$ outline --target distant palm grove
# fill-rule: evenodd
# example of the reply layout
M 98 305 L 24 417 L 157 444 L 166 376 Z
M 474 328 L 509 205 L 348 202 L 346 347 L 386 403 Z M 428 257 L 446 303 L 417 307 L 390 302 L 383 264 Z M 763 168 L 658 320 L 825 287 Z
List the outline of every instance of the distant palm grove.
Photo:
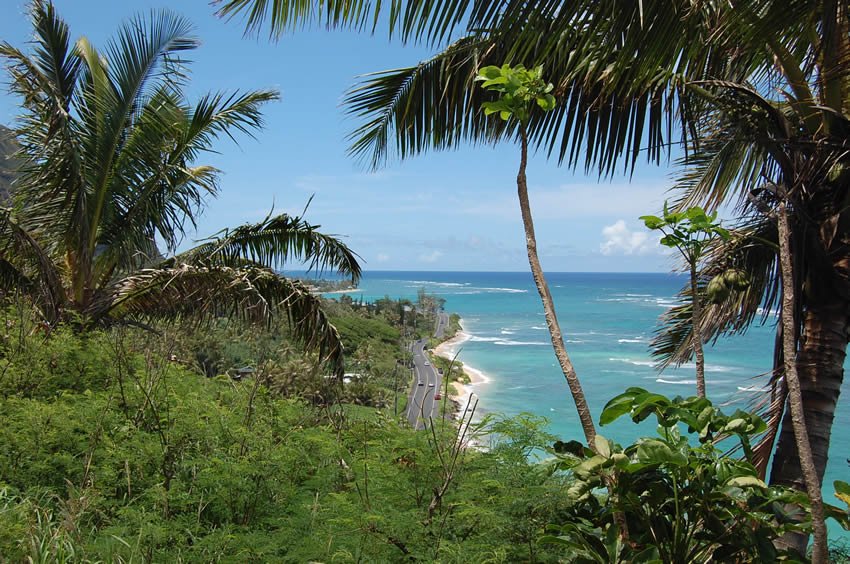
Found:
M 344 109 L 357 120 L 349 153 L 371 167 L 462 144 L 518 143 L 516 186 L 528 257 L 553 347 L 585 435 L 555 438 L 541 416 L 426 417 L 426 430 L 412 429 L 404 415 L 414 372 L 411 342 L 429 339 L 443 301 L 420 290 L 418 300 L 327 298 L 361 279 L 360 256 L 301 215 L 282 213 L 210 234 L 188 247 L 206 203 L 225 189 L 220 171 L 205 162 L 222 136 L 250 144 L 276 91 L 215 92 L 189 97 L 189 53 L 200 44 L 189 21 L 168 10 L 132 15 L 103 47 L 68 27 L 52 1 L 34 0 L 28 5 L 32 43 L 0 46 L 8 87 L 19 102 L 18 119 L 0 137 L 0 562 L 850 562 L 850 546 L 827 532 L 850 529 L 850 483 L 823 483 L 850 330 L 850 8 L 842 1 L 464 1 L 217 0 L 209 10 L 248 32 L 279 36 L 312 24 L 389 36 L 434 49 L 432 59 L 367 75 L 345 95 Z M 627 386 L 598 413 L 590 413 L 582 387 L 593 383 L 573 367 L 539 259 L 526 172 L 529 151 L 545 154 L 555 165 L 629 177 L 639 161 L 672 166 L 677 177 L 664 210 L 634 210 L 682 259 L 688 278 L 677 305 L 662 316 L 650 350 L 661 368 L 695 362 L 698 386 L 682 399 Z M 776 326 L 776 345 L 769 389 L 753 413 L 716 407 L 705 379 L 704 344 L 762 322 Z M 656 433 L 623 446 L 608 439 L 597 428 L 623 418 L 657 423 Z M 465 380 L 462 364 L 434 356 L 449 395 L 453 382 Z M 313 282 L 288 276 L 295 267 L 333 280 Z M 720 227 L 718 209 L 735 217 Z M 454 315 L 445 338 L 460 330 Z

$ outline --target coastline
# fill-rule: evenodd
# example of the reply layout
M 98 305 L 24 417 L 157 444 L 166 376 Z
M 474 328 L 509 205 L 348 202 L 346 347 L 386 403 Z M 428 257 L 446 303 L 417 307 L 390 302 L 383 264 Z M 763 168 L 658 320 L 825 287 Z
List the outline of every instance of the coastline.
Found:
M 356 288 L 350 288 L 346 289 L 334 290 L 320 293 L 325 294 L 335 294 L 333 295 L 341 294 L 345 294 L 362 292 L 362 289 Z
M 463 362 L 463 369 L 470 379 L 470 383 L 453 382 L 454 390 L 449 399 L 454 403 L 456 417 L 459 421 L 469 419 L 465 410 L 472 408 L 479 395 L 475 394 L 475 387 L 491 382 L 491 378 L 480 370 Z M 462 347 L 462 344 L 471 339 L 472 335 L 463 329 L 463 319 L 460 320 L 461 329 L 455 336 L 439 344 L 432 352 L 436 355 L 451 361 Z

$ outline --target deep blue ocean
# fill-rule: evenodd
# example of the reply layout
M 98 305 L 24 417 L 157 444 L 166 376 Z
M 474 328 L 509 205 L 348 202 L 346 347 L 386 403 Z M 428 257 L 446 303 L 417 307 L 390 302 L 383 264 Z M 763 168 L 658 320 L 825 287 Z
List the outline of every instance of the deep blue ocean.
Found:
M 489 382 L 473 386 L 480 400 L 479 411 L 512 415 L 527 412 L 547 417 L 550 431 L 565 440 L 583 437 L 569 391 L 551 347 L 540 301 L 530 273 L 440 272 L 366 272 L 354 299 L 372 300 L 386 296 L 415 299 L 420 288 L 446 299 L 445 310 L 461 315 L 463 328 L 472 337 L 462 345 L 458 358 L 487 375 Z M 566 343 L 596 421 L 605 402 L 631 386 L 638 386 L 670 396 L 696 395 L 693 364 L 658 373 L 648 349 L 660 315 L 676 302 L 676 293 L 687 279 L 669 274 L 547 273 Z M 709 398 L 729 413 L 738 407 L 746 409 L 767 383 L 766 373 L 772 368 L 774 320 L 771 316 L 766 325 L 754 325 L 746 334 L 723 339 L 706 348 L 706 385 Z M 850 480 L 850 385 L 846 379 L 832 431 L 829 466 L 824 481 L 825 500 L 840 505 L 832 496 L 834 479 Z M 626 418 L 598 430 L 601 434 L 622 444 L 654 432 L 654 423 L 638 427 Z

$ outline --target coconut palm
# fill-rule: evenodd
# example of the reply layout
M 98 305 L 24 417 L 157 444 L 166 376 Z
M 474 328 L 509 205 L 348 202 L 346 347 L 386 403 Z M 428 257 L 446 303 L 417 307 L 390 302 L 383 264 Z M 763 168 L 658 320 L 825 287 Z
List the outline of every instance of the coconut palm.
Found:
M 791 133 L 809 149 L 799 154 L 804 164 L 826 147 L 834 157 L 814 159 L 813 170 L 840 154 L 847 143 L 846 117 L 850 109 L 848 81 L 850 15 L 846 3 L 830 0 L 749 0 L 745 2 L 700 2 L 674 0 L 544 2 L 435 0 L 357 2 L 293 0 L 222 0 L 219 13 L 226 16 L 244 15 L 249 28 L 258 29 L 267 23 L 275 35 L 307 23 L 375 30 L 381 10 L 387 12 L 390 30 L 405 40 L 441 45 L 449 38 L 465 34 L 430 60 L 411 67 L 371 75 L 348 96 L 348 109 L 363 118 L 363 125 L 353 133 L 352 152 L 380 165 L 392 148 L 402 158 L 430 149 L 448 148 L 465 141 L 489 142 L 518 133 L 486 119 L 478 109 L 482 100 L 471 84 L 479 67 L 506 62 L 542 67 L 564 101 L 551 113 L 530 121 L 531 144 L 569 165 L 583 165 L 611 175 L 619 165 L 626 172 L 643 156 L 658 162 L 673 144 L 692 150 L 702 141 L 709 118 L 719 112 L 718 93 L 742 87 L 760 93 L 771 107 L 792 107 L 797 114 Z M 850 252 L 846 241 L 848 181 L 842 163 L 807 177 L 802 197 L 790 205 L 793 246 L 806 264 L 795 279 L 807 289 L 796 293 L 798 363 L 809 433 L 819 477 L 825 470 L 832 420 L 843 377 L 843 364 L 850 328 L 850 276 L 846 275 Z M 782 184 L 776 164 L 753 139 L 729 144 L 713 163 L 708 178 L 687 202 L 715 209 L 724 201 L 742 197 L 769 180 Z M 802 477 L 789 418 L 779 437 L 772 481 L 802 487 Z M 755 319 L 754 308 L 731 310 L 707 325 L 741 329 Z M 755 275 L 771 282 L 746 292 L 749 306 L 761 299 L 760 288 L 775 297 L 776 263 Z M 750 256 L 776 254 L 757 242 Z M 726 86 L 698 84 L 704 80 L 726 81 Z M 770 221 L 759 223 L 763 229 L 776 231 Z
M 767 465 L 769 452 L 781 424 L 786 399 L 790 408 L 785 414 L 771 476 L 772 482 L 801 486 L 800 475 L 805 476 L 815 513 L 820 509 L 820 484 L 826 464 L 831 418 L 825 420 L 824 400 L 836 404 L 843 374 L 830 383 L 829 357 L 839 351 L 842 365 L 846 343 L 828 335 L 839 327 L 835 315 L 827 326 L 822 300 L 836 300 L 822 284 L 836 283 L 831 278 L 841 276 L 844 229 L 841 224 L 848 179 L 846 171 L 847 151 L 846 133 L 850 122 L 842 114 L 831 116 L 831 128 L 820 122 L 817 131 L 809 130 L 808 114 L 792 103 L 771 101 L 753 89 L 721 83 L 705 83 L 720 93 L 713 101 L 718 110 L 704 128 L 704 142 L 691 160 L 680 187 L 684 199 L 705 198 L 708 194 L 733 190 L 745 175 L 763 181 L 737 203 L 744 227 L 740 239 L 717 243 L 703 272 L 705 280 L 741 266 L 752 278 L 746 290 L 729 292 L 700 328 L 711 336 L 744 331 L 762 308 L 779 307 L 783 323 L 778 326 L 772 395 L 768 407 L 770 430 L 757 449 L 763 471 Z M 680 322 L 684 308 L 675 308 L 665 316 L 668 323 L 654 344 L 664 363 L 683 361 L 692 336 L 691 328 Z M 721 174 L 728 154 L 750 155 L 733 174 Z M 795 384 L 794 372 L 799 372 L 801 385 Z M 816 410 L 804 418 L 802 411 Z M 815 548 L 826 546 L 822 538 Z
M 274 91 L 206 94 L 193 106 L 182 96 L 187 74 L 181 54 L 197 45 L 187 21 L 169 12 L 156 12 L 147 20 L 136 18 L 120 28 L 115 39 L 101 52 L 84 38 L 71 43 L 68 29 L 50 2 L 36 1 L 31 7 L 35 49 L 29 55 L 4 42 L 0 54 L 8 63 L 12 91 L 22 98 L 22 111 L 16 131 L 21 163 L 12 207 L 0 210 L 0 291 L 18 291 L 29 297 L 48 325 L 68 319 L 81 327 L 192 316 L 210 317 L 225 315 L 268 321 L 275 312 L 287 315 L 296 337 L 315 349 L 341 373 L 342 349 L 338 334 L 322 312 L 320 300 L 299 283 L 275 274 L 285 259 L 303 260 L 318 269 L 329 268 L 356 279 L 361 273 L 356 257 L 341 241 L 323 234 L 301 218 L 281 215 L 219 233 L 193 249 L 173 256 L 190 226 L 194 225 L 206 199 L 218 191 L 218 170 L 195 162 L 218 136 L 251 131 L 261 127 L 261 105 L 278 97 Z M 158 241 L 172 258 L 164 259 L 157 247 Z

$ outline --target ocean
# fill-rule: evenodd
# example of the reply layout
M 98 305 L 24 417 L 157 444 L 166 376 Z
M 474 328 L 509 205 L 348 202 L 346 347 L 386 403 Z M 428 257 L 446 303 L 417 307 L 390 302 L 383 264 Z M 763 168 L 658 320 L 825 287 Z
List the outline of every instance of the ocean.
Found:
M 458 358 L 487 376 L 487 381 L 473 386 L 481 413 L 512 415 L 527 412 L 546 417 L 549 431 L 564 440 L 584 437 L 565 381 L 552 350 L 540 301 L 530 273 L 484 272 L 371 272 L 365 273 L 355 298 L 363 297 L 367 301 L 386 296 L 416 300 L 419 288 L 446 299 L 445 311 L 461 315 L 463 328 L 471 337 L 460 346 Z M 647 273 L 546 273 L 566 343 L 596 422 L 604 403 L 630 386 L 639 386 L 671 397 L 696 395 L 693 364 L 657 372 L 648 348 L 660 315 L 676 302 L 676 294 L 687 279 L 679 275 Z M 746 409 L 768 382 L 766 373 L 771 369 L 774 337 L 774 317 L 764 325 L 755 324 L 746 334 L 725 338 L 706 346 L 706 386 L 709 399 L 729 413 L 738 408 Z M 850 379 L 845 380 L 833 427 L 829 463 L 824 481 L 825 501 L 844 506 L 832 496 L 834 479 L 850 480 Z M 601 434 L 622 444 L 654 433 L 654 423 L 646 422 L 639 427 L 626 418 L 597 430 Z M 832 522 L 831 537 L 839 531 Z

